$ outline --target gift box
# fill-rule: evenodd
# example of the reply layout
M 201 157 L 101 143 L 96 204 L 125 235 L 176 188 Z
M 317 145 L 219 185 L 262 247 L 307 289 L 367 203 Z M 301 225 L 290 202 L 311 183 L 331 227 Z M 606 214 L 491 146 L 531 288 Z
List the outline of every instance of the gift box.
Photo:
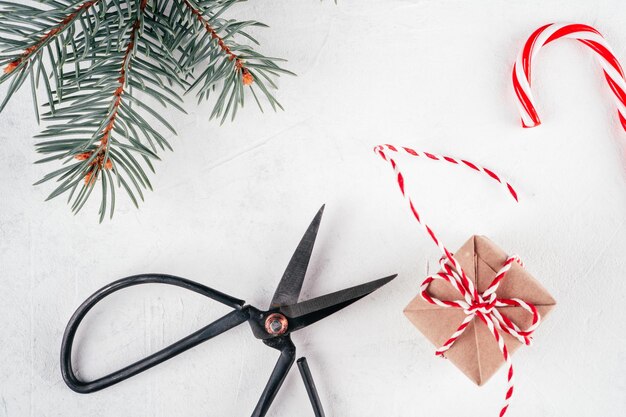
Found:
M 484 322 L 474 318 L 461 335 L 445 353 L 446 357 L 468 377 L 478 385 L 484 384 L 504 363 L 503 355 L 492 333 Z M 481 295 L 489 286 L 498 272 L 509 258 L 506 253 L 484 236 L 473 236 L 453 255 Z M 429 303 L 420 294 L 411 301 L 404 311 L 408 319 L 437 347 L 443 346 L 456 331 L 467 316 L 467 311 L 461 308 L 447 308 Z M 535 306 L 542 319 L 546 317 L 556 305 L 555 300 L 540 283 L 536 280 L 518 263 L 512 261 L 511 266 L 497 288 L 497 299 L 518 299 Z M 497 307 L 498 312 L 509 319 L 522 330 L 532 325 L 533 315 L 520 306 Z M 440 300 L 462 300 L 458 289 L 444 280 L 434 280 L 428 287 L 428 292 L 431 296 Z M 518 339 L 504 332 L 500 332 L 510 355 L 522 345 Z

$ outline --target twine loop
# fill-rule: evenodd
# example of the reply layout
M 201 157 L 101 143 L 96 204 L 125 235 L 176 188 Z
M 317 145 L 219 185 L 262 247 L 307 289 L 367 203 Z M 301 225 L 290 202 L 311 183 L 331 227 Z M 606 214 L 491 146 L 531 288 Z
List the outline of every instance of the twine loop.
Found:
M 476 172 L 481 172 L 500 184 L 511 197 L 518 201 L 517 191 L 510 184 L 493 171 L 467 160 L 426 152 L 422 152 L 406 147 L 398 147 L 388 144 L 375 146 L 374 152 L 390 164 L 395 173 L 398 186 L 407 203 L 414 218 L 443 254 L 440 260 L 441 271 L 426 278 L 420 288 L 421 297 L 428 302 L 446 308 L 456 308 L 464 310 L 465 317 L 460 325 L 443 346 L 436 350 L 436 355 L 444 357 L 445 353 L 463 333 L 468 326 L 476 317 L 485 324 L 496 341 L 508 368 L 507 377 L 508 388 L 505 395 L 505 400 L 499 414 L 500 417 L 506 414 L 514 390 L 513 375 L 513 367 L 509 352 L 501 332 L 507 333 L 526 345 L 530 345 L 532 341 L 531 336 L 540 323 L 540 316 L 535 306 L 518 298 L 498 298 L 497 289 L 514 262 L 523 267 L 523 263 L 518 256 L 510 256 L 504 263 L 487 289 L 481 295 L 451 252 L 445 247 L 431 227 L 424 221 L 405 189 L 405 179 L 397 163 L 391 155 L 401 153 L 428 160 L 444 162 L 454 165 L 466 167 Z M 444 280 L 458 290 L 463 298 L 456 300 L 441 300 L 431 295 L 427 290 L 434 280 Z M 529 328 L 521 329 L 499 310 L 500 307 L 521 307 L 533 316 Z

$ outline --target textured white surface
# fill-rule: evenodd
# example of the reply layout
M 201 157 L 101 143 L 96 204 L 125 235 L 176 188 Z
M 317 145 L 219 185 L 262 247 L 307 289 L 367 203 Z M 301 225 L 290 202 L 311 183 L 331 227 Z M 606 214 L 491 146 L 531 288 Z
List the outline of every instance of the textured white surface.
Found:
M 414 224 L 395 186 L 391 169 L 370 151 L 376 143 L 389 142 L 470 159 L 493 169 L 517 186 L 522 200 L 517 206 L 491 182 L 467 171 L 405 159 L 409 185 L 427 218 L 449 247 L 456 248 L 474 233 L 486 234 L 506 250 L 520 254 L 529 269 L 558 299 L 558 308 L 537 331 L 535 345 L 514 355 L 518 383 L 509 416 L 623 416 L 626 412 L 626 322 L 624 318 L 626 230 L 625 134 L 621 131 L 609 92 L 589 51 L 568 40 L 543 49 L 535 64 L 534 87 L 544 124 L 532 131 L 520 128 L 510 81 L 510 69 L 526 37 L 539 25 L 552 21 L 574 21 L 597 26 L 622 60 L 626 61 L 626 9 L 621 1 L 340 1 L 339 6 L 329 2 L 252 0 L 238 10 L 272 26 L 257 33 L 265 53 L 286 58 L 298 77 L 282 77 L 278 96 L 286 112 L 261 115 L 251 106 L 223 128 L 207 120 L 210 106 L 188 104 L 189 116 L 171 113 L 179 132 L 174 153 L 164 154 L 152 179 L 155 188 L 138 211 L 121 198 L 114 219 L 98 225 L 93 205 L 74 217 L 61 199 L 44 202 L 50 186 L 30 186 L 51 166 L 36 166 L 32 135 L 37 132 L 26 87 L 0 117 L 0 330 L 0 417 L 134 416 L 248 417 L 278 354 L 255 340 L 245 325 L 122 384 L 88 396 L 75 395 L 62 383 L 58 362 L 60 341 L 66 322 L 79 303 L 99 287 L 119 277 L 147 271 L 167 272 L 196 280 L 263 307 L 267 303 L 304 229 L 322 202 L 328 204 L 303 294 L 311 297 L 395 272 L 401 274 L 395 282 L 338 314 L 294 335 L 300 353 L 307 356 L 329 417 L 497 415 L 504 391 L 504 372 L 498 373 L 485 387 L 477 388 L 450 364 L 433 356 L 434 349 L 401 314 L 438 255 L 435 247 Z M 184 291 L 143 287 L 122 292 L 92 313 L 79 337 L 81 374 L 91 378 L 159 349 L 226 311 Z M 301 379 L 294 367 L 268 415 L 272 417 L 312 415 Z

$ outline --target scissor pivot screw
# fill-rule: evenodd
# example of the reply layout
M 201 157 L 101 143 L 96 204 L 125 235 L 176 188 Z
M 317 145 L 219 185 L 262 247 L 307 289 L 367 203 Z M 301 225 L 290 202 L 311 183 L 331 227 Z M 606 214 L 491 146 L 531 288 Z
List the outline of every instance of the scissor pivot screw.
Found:
M 284 334 L 288 328 L 288 322 L 287 318 L 283 315 L 279 313 L 273 313 L 266 318 L 265 323 L 265 329 L 267 333 L 276 336 Z

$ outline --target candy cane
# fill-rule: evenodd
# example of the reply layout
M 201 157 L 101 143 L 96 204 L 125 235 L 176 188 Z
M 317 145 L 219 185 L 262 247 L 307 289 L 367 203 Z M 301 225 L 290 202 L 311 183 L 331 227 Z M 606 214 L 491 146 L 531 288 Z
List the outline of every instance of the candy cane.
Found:
M 424 229 L 443 254 L 440 262 L 442 271 L 425 279 L 420 288 L 420 293 L 423 299 L 432 304 L 445 308 L 458 308 L 463 310 L 466 316 L 457 329 L 441 347 L 436 350 L 437 356 L 444 356 L 474 319 L 478 318 L 485 324 L 497 343 L 508 369 L 507 376 L 507 389 L 504 403 L 499 413 L 501 417 L 507 412 L 514 389 L 513 378 L 514 374 L 512 361 L 508 349 L 500 332 L 504 332 L 514 337 L 522 343 L 528 345 L 532 342 L 530 337 L 540 322 L 540 316 L 535 306 L 518 298 L 504 299 L 498 298 L 496 291 L 514 262 L 524 266 L 518 256 L 510 256 L 500 269 L 487 289 L 480 294 L 452 253 L 443 244 L 431 227 L 427 225 L 416 209 L 411 197 L 405 192 L 404 177 L 398 165 L 388 152 L 403 152 L 409 155 L 468 167 L 475 171 L 484 173 L 504 187 L 509 194 L 517 201 L 517 193 L 513 187 L 492 171 L 466 160 L 425 152 L 419 152 L 407 147 L 397 147 L 387 144 L 375 147 L 374 151 L 383 159 L 389 162 L 395 173 L 398 185 L 415 219 Z M 441 300 L 432 296 L 427 290 L 434 280 L 444 280 L 457 289 L 463 298 L 459 300 Z M 521 307 L 533 316 L 531 325 L 523 330 L 513 323 L 508 317 L 497 310 L 498 307 L 509 307 L 511 306 Z
M 523 126 L 527 128 L 538 126 L 541 122 L 537 112 L 535 102 L 531 90 L 531 67 L 532 61 L 538 53 L 540 48 L 555 40 L 562 38 L 568 38 L 575 39 L 587 46 L 594 52 L 602 68 L 606 80 L 612 92 L 617 106 L 619 119 L 624 130 L 626 130 L 626 82 L 623 70 L 612 49 L 601 34 L 591 26 L 580 24 L 563 23 L 559 24 L 554 23 L 542 26 L 533 33 L 526 42 L 519 54 L 513 68 L 512 79 L 517 99 L 517 103 Z

